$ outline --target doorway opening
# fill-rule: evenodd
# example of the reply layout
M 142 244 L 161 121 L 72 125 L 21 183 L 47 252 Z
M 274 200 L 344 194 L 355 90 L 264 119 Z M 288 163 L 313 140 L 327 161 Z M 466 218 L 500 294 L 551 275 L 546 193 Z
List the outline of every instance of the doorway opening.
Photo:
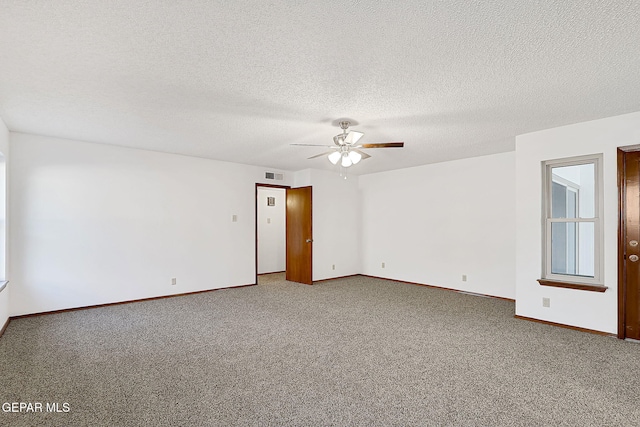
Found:
M 280 249 L 281 245 L 272 243 L 263 247 L 260 237 L 261 227 L 265 222 L 267 227 L 273 224 L 272 220 L 275 216 L 276 210 L 267 210 L 271 208 L 275 208 L 280 204 L 284 206 L 285 238 L 284 246 L 285 250 L 285 279 L 289 281 L 311 285 L 313 281 L 312 267 L 313 249 L 312 218 L 312 186 L 293 188 L 285 186 L 256 183 L 255 238 L 255 282 L 257 286 L 259 272 L 270 270 L 274 271 L 282 268 L 280 263 L 269 266 L 269 262 L 260 263 L 260 253 L 268 251 L 270 246 L 279 252 L 275 256 L 276 261 L 281 255 Z M 269 194 L 268 190 L 283 190 L 283 193 L 273 192 Z M 278 199 L 278 194 L 285 194 L 281 203 Z M 274 260 L 272 255 L 266 256 L 262 257 Z M 262 206 L 267 208 L 263 215 Z M 281 237 L 280 231 L 274 233 Z
M 291 187 L 266 184 L 256 184 L 255 229 L 256 245 L 255 243 L 256 273 L 255 283 L 258 284 L 258 276 L 265 274 L 278 273 L 284 273 L 286 269 L 286 190 Z

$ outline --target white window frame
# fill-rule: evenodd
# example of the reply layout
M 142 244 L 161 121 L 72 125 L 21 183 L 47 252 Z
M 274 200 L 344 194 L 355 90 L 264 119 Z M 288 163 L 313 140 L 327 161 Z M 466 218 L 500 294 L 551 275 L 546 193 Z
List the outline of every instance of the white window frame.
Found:
M 586 284 L 603 286 L 603 233 L 602 222 L 604 205 L 603 200 L 602 154 L 593 155 L 551 160 L 542 162 L 543 192 L 542 233 L 543 242 L 542 247 L 543 251 L 542 258 L 542 278 L 547 280 L 579 284 Z M 552 273 L 551 268 L 551 224 L 556 223 L 594 223 L 594 277 L 565 274 Z M 594 170 L 595 186 L 594 190 L 595 212 L 594 218 L 552 218 L 551 205 L 553 176 L 552 168 L 581 165 L 594 163 Z

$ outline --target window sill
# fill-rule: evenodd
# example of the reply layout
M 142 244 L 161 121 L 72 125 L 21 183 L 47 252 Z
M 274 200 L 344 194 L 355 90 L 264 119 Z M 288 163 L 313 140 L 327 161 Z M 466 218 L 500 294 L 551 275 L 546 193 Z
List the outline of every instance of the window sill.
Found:
M 536 280 L 541 284 L 539 285 L 547 286 L 565 288 L 581 290 L 597 292 L 604 292 L 609 288 L 605 286 L 589 284 L 577 283 L 564 282 L 552 280 L 541 279 Z

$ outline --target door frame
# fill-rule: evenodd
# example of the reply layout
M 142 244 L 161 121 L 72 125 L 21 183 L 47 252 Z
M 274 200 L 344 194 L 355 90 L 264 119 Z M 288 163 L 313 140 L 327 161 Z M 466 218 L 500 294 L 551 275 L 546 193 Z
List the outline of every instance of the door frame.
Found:
M 618 330 L 617 337 L 620 339 L 626 339 L 626 305 L 627 287 L 625 263 L 624 255 L 626 250 L 626 205 L 625 201 L 626 195 L 625 164 L 626 154 L 640 151 L 640 145 L 631 145 L 633 146 L 617 147 L 617 170 L 618 192 L 618 295 Z
M 284 189 L 285 191 L 291 188 L 290 186 L 271 184 L 259 183 L 255 183 L 255 216 L 254 214 L 255 227 L 254 234 L 255 232 L 255 238 L 254 242 L 255 246 L 255 280 L 254 284 L 257 285 L 258 283 L 258 191 L 259 187 L 270 188 Z M 285 210 L 285 229 L 286 227 L 286 208 Z M 286 239 L 285 241 L 285 253 L 286 251 Z

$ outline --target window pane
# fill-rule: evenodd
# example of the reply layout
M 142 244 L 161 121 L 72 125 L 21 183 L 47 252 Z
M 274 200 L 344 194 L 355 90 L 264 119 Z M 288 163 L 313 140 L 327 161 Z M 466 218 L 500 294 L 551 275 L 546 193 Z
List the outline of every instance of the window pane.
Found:
M 567 208 L 566 204 L 567 194 L 567 187 L 557 182 L 552 182 L 552 218 L 566 218 L 567 214 Z
M 595 164 L 589 162 L 589 164 L 558 167 L 551 168 L 552 180 L 551 210 L 552 218 L 595 218 Z
M 585 222 L 579 223 L 575 222 L 561 223 L 551 223 L 551 272 L 555 274 L 562 274 L 579 276 L 594 277 L 595 269 L 595 225 L 591 222 Z

